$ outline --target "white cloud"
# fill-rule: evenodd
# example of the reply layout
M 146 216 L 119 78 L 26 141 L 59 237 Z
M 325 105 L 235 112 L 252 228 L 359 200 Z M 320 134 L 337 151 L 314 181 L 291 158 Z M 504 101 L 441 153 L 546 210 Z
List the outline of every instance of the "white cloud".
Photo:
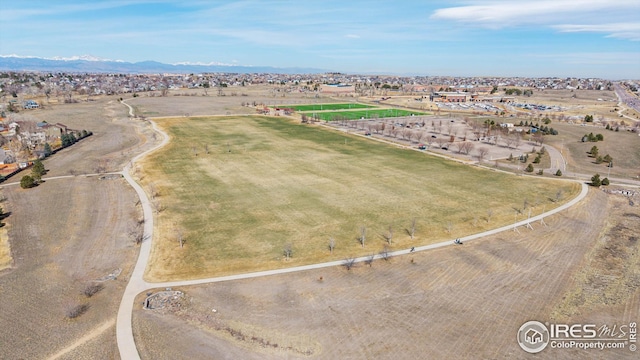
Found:
M 640 1 L 634 0 L 619 0 L 615 1 L 607 0 L 548 0 L 498 1 L 475 1 L 473 5 L 453 7 L 438 9 L 431 15 L 431 19 L 438 20 L 450 20 L 479 25 L 491 28 L 498 28 L 522 25 L 545 25 L 552 26 L 564 23 L 591 23 L 596 25 L 604 19 L 616 18 L 623 21 L 627 20 L 636 21 L 640 8 Z
M 551 26 L 554 28 L 562 32 L 592 32 L 607 33 L 609 37 L 612 37 L 626 39 L 634 41 L 640 41 L 640 23 L 610 23 L 608 24 L 598 24 L 594 25 L 566 24 Z
M 354 34 L 348 34 L 344 36 L 347 38 L 353 39 L 357 39 L 362 38 L 358 35 Z

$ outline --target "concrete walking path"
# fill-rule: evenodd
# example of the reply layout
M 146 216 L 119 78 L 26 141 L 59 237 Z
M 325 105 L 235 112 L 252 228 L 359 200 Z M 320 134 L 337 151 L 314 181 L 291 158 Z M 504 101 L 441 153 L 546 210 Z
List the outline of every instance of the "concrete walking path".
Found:
M 135 297 L 144 291 L 155 288 L 196 285 L 268 276 L 344 265 L 346 260 L 341 260 L 281 269 L 262 271 L 218 277 L 190 280 L 155 283 L 149 283 L 142 278 L 149 259 L 153 234 L 153 213 L 151 203 L 143 189 L 130 175 L 129 170 L 134 163 L 143 157 L 167 144 L 169 140 L 169 136 L 157 127 L 154 122 L 150 121 L 154 129 L 164 137 L 159 145 L 136 156 L 122 171 L 122 175 L 131 185 L 139 196 L 144 216 L 144 239 L 140 247 L 140 252 L 135 266 L 123 295 L 117 316 L 116 330 L 117 342 L 121 358 L 129 360 L 140 359 L 133 335 L 132 319 Z M 577 197 L 559 207 L 544 213 L 516 223 L 481 233 L 459 238 L 463 243 L 498 233 L 527 225 L 564 210 L 583 200 L 589 191 L 586 183 L 582 183 L 582 190 Z M 454 240 L 450 240 L 433 244 L 395 251 L 387 253 L 390 257 L 455 245 Z M 354 258 L 354 263 L 370 260 L 370 256 Z M 123 101 L 124 105 L 128 106 L 130 116 L 134 117 L 132 107 Z M 384 256 L 380 254 L 374 256 L 374 259 L 380 259 Z

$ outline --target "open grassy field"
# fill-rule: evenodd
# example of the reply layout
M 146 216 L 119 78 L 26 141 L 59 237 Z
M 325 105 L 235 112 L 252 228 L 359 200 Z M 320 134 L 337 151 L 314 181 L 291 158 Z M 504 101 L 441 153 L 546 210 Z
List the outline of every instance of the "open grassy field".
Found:
M 287 119 L 255 116 L 241 117 L 211 117 L 162 119 L 157 121 L 172 137 L 171 143 L 145 160 L 142 166 L 143 183 L 153 182 L 162 208 L 156 224 L 159 236 L 155 240 L 147 275 L 151 279 L 192 278 L 342 259 L 349 256 L 377 253 L 385 246 L 385 235 L 391 226 L 394 233 L 390 249 L 399 249 L 453 238 L 507 224 L 528 215 L 525 199 L 533 215 L 552 208 L 558 191 L 567 199 L 578 193 L 578 184 L 522 177 L 465 166 L 451 161 L 321 128 L 297 124 Z M 289 261 L 284 260 L 283 249 L 290 243 L 294 254 Z M 407 234 L 415 217 L 417 225 L 414 240 Z M 366 228 L 365 247 L 357 241 L 362 227 Z M 328 251 L 329 237 L 335 238 L 336 244 L 333 254 Z M 183 249 L 179 246 L 178 235 L 181 231 L 186 243 Z
M 0 333 L 1 359 L 41 359 L 48 358 L 66 348 L 73 349 L 85 343 L 78 339 L 94 331 L 111 334 L 91 347 L 102 350 L 101 358 L 113 358 L 117 356 L 115 344 L 115 316 L 126 282 L 126 276 L 116 280 L 98 281 L 119 269 L 127 275 L 135 258 L 137 248 L 129 237 L 127 231 L 134 221 L 131 214 L 136 210 L 131 189 L 122 179 L 103 180 L 79 176 L 66 179 L 50 180 L 33 189 L 25 190 L 16 185 L 4 189 L 11 214 L 5 221 L 10 223 L 11 250 L 14 258 L 14 266 L 0 274 L 0 288 L 3 303 L 0 309 L 0 322 L 4 330 Z M 73 320 L 65 317 L 69 308 L 82 304 L 89 306 L 86 313 Z M 104 288 L 90 298 L 82 294 L 84 288 L 91 283 L 100 283 Z
M 352 120 L 361 119 L 381 118 L 404 117 L 418 115 L 427 115 L 424 113 L 393 108 L 395 109 L 372 109 L 344 111 L 334 111 L 312 112 L 305 112 L 306 115 L 311 116 L 317 116 L 320 120 L 329 121 L 344 119 Z
M 617 177 L 638 180 L 640 175 L 640 138 L 637 134 L 624 131 L 614 132 L 601 127 L 585 126 L 579 126 L 553 122 L 552 126 L 560 132 L 557 136 L 549 136 L 545 139 L 558 149 L 562 149 L 565 157 L 570 164 L 569 171 L 590 174 L 598 173 L 607 177 L 608 169 L 605 163 L 596 164 L 594 158 L 587 153 L 594 146 L 598 147 L 600 155 L 604 156 L 608 153 L 613 158 L 614 166 L 610 169 L 611 177 Z M 593 142 L 580 142 L 583 136 L 590 133 L 603 135 L 605 141 Z
M 86 177 L 81 174 L 94 172 L 97 165 L 104 165 L 107 170 L 121 170 L 133 155 L 154 144 L 148 125 L 138 120 L 128 120 L 126 108 L 114 96 L 95 98 L 91 101 L 72 104 L 48 105 L 24 115 L 39 121 L 60 122 L 74 129 L 89 129 L 95 134 L 47 159 L 43 163 L 49 171 L 45 176 L 69 176 L 64 178 L 50 179 L 32 189 L 24 189 L 8 183 L 21 180 L 19 176 L 1 184 L 4 200 L 0 205 L 9 215 L 1 221 L 8 225 L 0 229 L 7 229 L 12 259 L 11 267 L 0 271 L 0 292 L 2 299 L 0 310 L 0 359 L 119 359 L 115 334 L 115 316 L 139 248 L 133 243 L 129 231 L 140 218 L 140 207 L 136 205 L 136 194 L 124 180 L 118 177 L 101 180 L 97 177 Z M 65 314 L 69 308 L 78 305 L 89 305 L 87 312 L 75 319 L 68 319 Z M 82 293 L 87 285 L 95 282 L 105 287 L 90 298 Z M 103 280 L 108 275 L 114 273 L 119 269 L 120 275 L 114 280 Z
M 327 103 L 323 104 L 316 104 L 294 105 L 280 105 L 276 107 L 283 108 L 291 108 L 297 111 L 312 111 L 335 110 L 357 109 L 368 108 L 373 108 L 376 106 L 357 103 Z

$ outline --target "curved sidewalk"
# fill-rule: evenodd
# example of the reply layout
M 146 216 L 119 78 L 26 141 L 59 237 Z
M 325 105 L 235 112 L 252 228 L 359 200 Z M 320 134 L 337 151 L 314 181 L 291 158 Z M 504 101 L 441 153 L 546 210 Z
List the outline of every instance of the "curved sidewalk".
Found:
M 122 172 L 124 177 L 138 194 L 143 211 L 144 224 L 143 233 L 143 240 L 140 246 L 140 251 L 133 271 L 131 275 L 121 301 L 117 316 L 116 329 L 116 334 L 117 342 L 121 358 L 129 360 L 140 359 L 134 340 L 132 326 L 132 319 L 134 302 L 137 295 L 150 287 L 143 279 L 145 269 L 149 258 L 151 247 L 151 242 L 153 235 L 153 213 L 150 201 L 143 189 L 130 175 L 131 166 L 137 161 L 150 153 L 159 149 L 167 144 L 169 140 L 168 135 L 158 128 L 152 120 L 151 123 L 154 130 L 162 135 L 163 139 L 159 145 L 140 154 L 133 158 L 130 163 L 126 165 Z M 132 107 L 124 102 L 121 102 L 129 108 L 129 115 L 133 117 L 133 111 Z
M 122 173 L 138 195 L 143 209 L 144 219 L 144 236 L 137 261 L 122 298 L 117 317 L 116 330 L 117 342 L 121 358 L 129 360 L 140 359 L 133 335 L 132 322 L 133 309 L 135 298 L 140 293 L 153 288 L 194 285 L 260 277 L 344 265 L 344 260 L 313 264 L 289 268 L 263 271 L 202 279 L 154 283 L 149 283 L 143 279 L 145 269 L 149 258 L 153 233 L 153 213 L 150 201 L 141 186 L 130 176 L 129 171 L 132 165 L 141 158 L 169 143 L 169 136 L 157 127 L 154 121 L 150 121 L 154 130 L 163 135 L 163 140 L 159 145 L 136 156 L 124 169 Z M 480 233 L 460 238 L 463 243 L 529 224 L 569 208 L 585 198 L 588 192 L 588 187 L 586 183 L 582 183 L 581 193 L 575 198 L 559 207 L 544 213 L 516 223 Z M 423 246 L 415 247 L 413 251 L 424 251 L 454 245 L 453 240 Z M 388 256 L 396 256 L 409 254 L 413 250 L 405 249 L 388 253 Z M 371 258 L 369 256 L 356 258 L 354 262 L 363 262 Z M 130 116 L 134 117 L 132 107 L 123 101 L 124 105 L 128 106 Z M 382 259 L 382 254 L 374 255 L 374 259 Z

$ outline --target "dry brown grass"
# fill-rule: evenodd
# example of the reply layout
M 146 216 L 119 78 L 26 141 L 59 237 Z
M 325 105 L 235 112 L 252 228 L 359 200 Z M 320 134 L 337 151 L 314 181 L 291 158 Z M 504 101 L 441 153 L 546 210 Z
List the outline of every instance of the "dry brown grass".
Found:
M 619 195 L 610 197 L 610 210 L 613 216 L 609 217 L 598 238 L 598 243 L 586 254 L 582 268 L 576 273 L 573 283 L 567 290 L 567 294 L 551 315 L 562 320 L 572 319 L 579 317 L 587 320 L 586 316 L 593 314 L 603 307 L 616 307 L 627 303 L 638 295 L 640 287 L 640 257 L 638 253 L 640 242 L 640 206 L 629 206 L 628 198 Z M 640 198 L 636 197 L 635 202 Z
M 84 340 L 86 335 L 114 320 L 127 278 L 138 251 L 126 232 L 129 224 L 135 222 L 135 193 L 123 179 L 104 180 L 80 175 L 72 178 L 48 180 L 33 189 L 23 190 L 16 186 L 4 186 L 3 192 L 7 199 L 1 207 L 12 214 L 2 221 L 9 224 L 9 235 L 14 265 L 0 274 L 0 291 L 2 298 L 0 309 L 0 350 L 0 359 L 43 359 L 63 351 L 61 358 L 88 359 L 118 358 L 114 326 L 92 340 Z M 110 169 L 121 170 L 131 153 L 141 150 L 135 146 L 149 146 L 151 141 L 139 141 L 136 127 L 142 134 L 149 133 L 145 124 L 126 121 L 126 108 L 109 97 L 87 104 L 48 106 L 43 110 L 31 112 L 32 116 L 50 122 L 61 122 L 75 128 L 93 130 L 95 135 L 47 159 L 44 163 L 49 172 L 47 176 L 68 175 L 68 169 L 91 173 L 97 161 L 108 160 Z M 86 284 L 103 278 L 118 269 L 122 269 L 122 276 L 114 281 L 101 282 L 105 288 L 88 299 L 83 293 Z M 74 319 L 66 319 L 65 310 L 79 304 L 90 305 L 84 314 Z
M 606 177 L 609 170 L 605 163 L 595 165 L 595 159 L 589 156 L 588 151 L 594 146 L 598 146 L 600 156 L 610 154 L 614 160 L 614 167 L 610 169 L 611 177 L 637 180 L 640 175 L 640 137 L 636 134 L 625 131 L 615 132 L 599 127 L 554 123 L 550 125 L 559 131 L 559 136 L 548 136 L 544 139 L 557 149 L 562 149 L 565 157 L 569 164 L 568 171 L 586 174 L 600 173 L 601 177 Z M 594 142 L 581 142 L 581 137 L 589 133 L 604 135 L 604 141 Z
M 0 271 L 10 267 L 12 263 L 11 250 L 6 225 L 0 229 Z
M 189 304 L 177 312 L 134 310 L 134 333 L 143 357 L 232 358 L 255 359 L 303 358 L 394 359 L 437 358 L 473 359 L 482 358 L 530 358 L 516 343 L 517 328 L 525 322 L 533 319 L 544 322 L 553 320 L 557 309 L 582 285 L 579 274 L 593 267 L 594 254 L 602 253 L 602 230 L 617 222 L 627 212 L 639 213 L 637 205 L 631 208 L 597 190 L 591 190 L 586 200 L 569 210 L 546 219 L 547 227 L 539 223 L 532 224 L 535 230 L 520 229 L 520 233 L 507 232 L 459 246 L 394 258 L 388 262 L 374 261 L 371 267 L 359 263 L 350 271 L 340 267 L 184 288 Z M 640 291 L 632 292 L 637 288 L 627 286 L 624 292 L 615 292 L 615 302 L 597 301 L 582 313 L 565 319 L 570 323 L 588 320 L 622 324 L 640 317 Z M 548 348 L 536 356 L 544 359 L 597 357 L 618 358 L 635 358 L 629 350 L 606 350 L 605 354 L 592 350 L 557 350 Z M 590 273 L 618 264 L 613 271 L 625 270 L 625 263 L 637 263 L 640 256 L 637 242 L 623 264 L 613 258 Z M 314 352 L 311 357 L 299 354 L 297 346 L 304 346 Z M 594 294 L 614 294 L 608 290 L 593 288 Z M 265 339 L 277 347 L 262 347 Z M 229 336 L 231 331 L 248 336 Z M 299 340 L 296 346 L 289 346 L 294 338 Z M 624 280 L 626 272 L 618 275 Z
M 172 142 L 142 163 L 144 182 L 152 181 L 161 192 L 157 199 L 167 208 L 157 215 L 157 230 L 147 275 L 153 280 L 193 278 L 286 267 L 341 259 L 346 256 L 362 256 L 380 251 L 385 242 L 383 235 L 391 224 L 396 231 L 390 250 L 404 249 L 463 236 L 508 224 L 514 221 L 515 209 L 519 220 L 560 205 L 553 200 L 559 188 L 566 194 L 564 202 L 579 192 L 578 184 L 515 176 L 467 166 L 422 153 L 336 132 L 325 128 L 309 127 L 280 117 L 230 117 L 173 118 L 157 120 L 172 135 Z M 368 234 L 364 248 L 356 241 L 360 226 L 366 226 Z M 406 230 L 415 216 L 418 224 L 415 239 L 411 239 Z M 293 258 L 286 259 L 282 251 L 287 243 L 293 244 Z M 334 237 L 338 243 L 332 255 L 327 249 L 329 237 Z M 176 229 L 181 229 L 187 241 L 184 247 L 179 246 Z M 203 153 L 203 144 L 210 144 L 211 154 Z M 525 198 L 534 208 L 524 209 Z M 494 211 L 487 220 L 488 208 Z
M 12 215 L 5 220 L 11 223 L 10 237 L 15 259 L 15 267 L 0 276 L 3 304 L 0 308 L 0 321 L 3 325 L 0 341 L 4 356 L 8 358 L 44 358 L 68 346 L 100 324 L 114 318 L 126 283 L 126 277 L 113 281 L 102 282 L 104 289 L 88 299 L 83 293 L 87 283 L 99 280 L 119 268 L 128 273 L 137 254 L 137 248 L 126 236 L 125 228 L 129 221 L 130 211 L 134 208 L 132 191 L 123 180 L 99 180 L 95 178 L 76 177 L 70 179 L 50 180 L 33 189 L 25 190 L 15 186 L 5 190 Z M 114 348 L 104 355 L 115 354 L 118 350 Z M 76 309 L 77 305 L 88 305 L 83 309 Z

